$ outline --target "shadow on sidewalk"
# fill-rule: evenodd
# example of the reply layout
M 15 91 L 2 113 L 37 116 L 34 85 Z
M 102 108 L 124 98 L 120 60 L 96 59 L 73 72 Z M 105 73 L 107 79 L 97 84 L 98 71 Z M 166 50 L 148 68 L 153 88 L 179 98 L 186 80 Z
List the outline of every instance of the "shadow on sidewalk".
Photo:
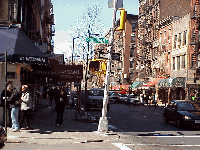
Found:
M 64 113 L 63 116 L 63 125 L 60 127 L 55 126 L 56 116 L 55 106 L 53 105 L 54 106 L 50 109 L 48 105 L 40 104 L 38 104 L 35 109 L 32 113 L 33 117 L 30 122 L 31 122 L 31 128 L 32 126 L 33 130 L 26 130 L 26 132 L 35 133 L 46 134 L 50 134 L 53 132 L 90 132 L 97 131 L 98 125 L 98 123 L 93 123 L 78 121 L 75 120 L 75 113 L 78 112 L 74 109 L 72 109 L 66 108 Z

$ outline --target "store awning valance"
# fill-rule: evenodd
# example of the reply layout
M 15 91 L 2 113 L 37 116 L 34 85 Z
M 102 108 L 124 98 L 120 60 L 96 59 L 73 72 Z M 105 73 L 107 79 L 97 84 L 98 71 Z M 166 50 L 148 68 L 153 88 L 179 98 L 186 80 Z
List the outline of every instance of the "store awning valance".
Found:
M 185 88 L 186 77 L 178 77 L 174 78 L 171 78 L 163 79 L 158 82 L 158 87 L 173 87 L 171 88 L 181 87 Z
M 33 62 L 38 62 L 47 63 L 47 58 L 46 58 L 44 53 L 25 35 L 20 29 L 16 28 L 0 28 L 0 61 L 4 61 L 5 60 L 5 56 L 4 55 L 6 50 L 7 52 L 7 57 L 8 61 L 15 61 L 20 60 L 18 61 L 30 62 L 35 63 Z M 13 56 L 14 56 L 14 60 L 13 60 Z
M 147 83 L 146 86 L 151 87 L 149 86 L 153 86 L 159 82 L 159 80 L 166 78 L 164 77 L 159 77 L 161 78 L 157 78 L 153 80 L 152 81 Z
M 143 82 L 141 81 L 135 81 L 130 87 L 134 89 L 136 89 L 141 86 L 142 86 Z

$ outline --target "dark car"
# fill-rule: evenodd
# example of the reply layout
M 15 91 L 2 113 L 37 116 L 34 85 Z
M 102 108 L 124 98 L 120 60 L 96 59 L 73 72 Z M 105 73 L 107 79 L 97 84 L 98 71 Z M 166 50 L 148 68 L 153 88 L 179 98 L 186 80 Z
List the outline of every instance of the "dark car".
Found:
M 175 122 L 177 127 L 200 127 L 200 103 L 199 101 L 181 100 L 172 100 L 165 108 L 164 106 L 163 113 L 164 121 L 165 123 L 169 123 L 169 121 L 173 121 Z
M 1 125 L 0 128 L 0 145 L 3 145 L 7 140 L 7 135 L 5 131 Z

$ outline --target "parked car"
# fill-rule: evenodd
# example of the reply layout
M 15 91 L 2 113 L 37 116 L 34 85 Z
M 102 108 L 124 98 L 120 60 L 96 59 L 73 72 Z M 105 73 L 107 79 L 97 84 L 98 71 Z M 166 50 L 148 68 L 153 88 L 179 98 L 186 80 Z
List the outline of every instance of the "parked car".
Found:
M 114 91 L 110 93 L 109 98 L 110 102 L 119 103 L 119 98 L 120 98 L 118 93 Z
M 126 102 L 128 98 L 126 94 L 119 94 L 120 98 L 119 96 L 119 103 L 126 103 Z
M 134 105 L 141 105 L 141 103 L 139 99 L 139 96 L 132 94 L 130 96 L 130 103 Z
M 164 121 L 165 123 L 169 123 L 169 121 L 173 121 L 175 122 L 177 127 L 200 127 L 200 103 L 199 101 L 183 100 L 172 100 L 165 108 L 164 106 L 163 113 Z
M 88 94 L 86 102 L 86 111 L 92 109 L 90 108 L 95 109 L 102 109 L 103 107 L 104 90 L 104 89 L 89 89 L 87 90 Z M 109 101 L 108 102 L 107 110 L 109 111 L 110 108 Z
M 3 145 L 7 140 L 7 135 L 5 131 L 1 125 L 0 128 L 0 145 Z

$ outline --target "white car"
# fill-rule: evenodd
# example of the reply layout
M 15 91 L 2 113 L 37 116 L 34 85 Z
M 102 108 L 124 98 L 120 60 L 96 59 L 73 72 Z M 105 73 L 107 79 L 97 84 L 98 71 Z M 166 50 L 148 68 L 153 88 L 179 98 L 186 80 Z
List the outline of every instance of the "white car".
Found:
M 126 102 L 128 98 L 126 94 L 120 94 L 119 103 L 126 103 Z
M 141 103 L 139 99 L 139 96 L 136 96 L 132 94 L 130 96 L 130 103 L 134 105 L 141 105 Z

